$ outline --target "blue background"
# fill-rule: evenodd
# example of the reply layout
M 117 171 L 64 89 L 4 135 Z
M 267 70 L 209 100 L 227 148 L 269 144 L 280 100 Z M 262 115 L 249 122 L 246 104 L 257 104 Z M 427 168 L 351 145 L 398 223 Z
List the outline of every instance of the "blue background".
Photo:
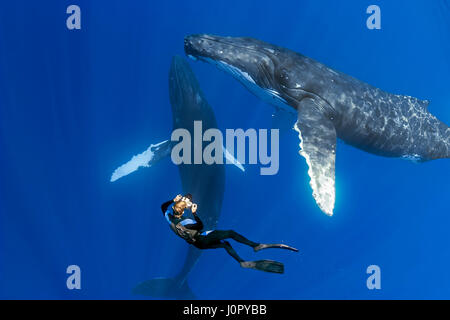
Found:
M 168 71 L 173 54 L 183 55 L 183 39 L 186 34 L 197 33 L 255 37 L 295 50 L 389 92 L 431 100 L 430 111 L 444 122 L 450 124 L 450 3 L 446 1 L 178 1 L 16 1 L 1 1 L 0 8 L 0 298 L 60 298 L 64 299 L 137 298 L 129 292 L 138 282 L 158 276 L 173 276 L 181 269 L 187 245 L 170 232 L 160 212 L 160 203 L 180 192 L 178 169 L 168 159 L 151 168 L 143 169 L 114 183 L 108 182 L 113 170 L 154 143 L 167 139 L 171 133 L 172 117 L 168 97 Z M 247 259 L 268 258 L 283 261 L 287 268 L 283 276 L 242 269 L 222 250 L 206 250 L 188 279 L 193 292 L 201 299 L 297 299 L 330 298 L 349 299 L 450 298 L 449 247 L 450 203 L 449 160 L 439 160 L 421 164 L 375 156 L 343 144 L 338 144 L 336 171 L 337 197 L 334 217 L 328 217 L 319 210 L 312 198 L 306 162 L 298 154 L 298 135 L 292 130 L 284 130 L 280 138 L 280 170 L 276 176 L 259 176 L 259 165 L 248 166 L 245 174 L 230 165 L 226 169 L 226 188 L 219 228 L 234 229 L 257 241 L 283 241 L 299 248 L 302 253 L 271 251 L 254 254 L 249 248 L 235 244 L 236 249 Z M 209 103 L 213 106 L 220 128 L 270 128 L 272 110 L 229 76 L 206 64 L 191 62 Z M 82 272 L 82 289 L 70 291 L 66 288 L 66 267 L 72 264 L 80 265 Z M 66 7 L 71 4 L 80 5 L 82 14 L 82 30 L 66 29 Z M 373 3 L 381 7 L 381 30 L 368 30 L 366 8 Z M 366 268 L 373 263 L 381 267 L 381 290 L 368 290 Z

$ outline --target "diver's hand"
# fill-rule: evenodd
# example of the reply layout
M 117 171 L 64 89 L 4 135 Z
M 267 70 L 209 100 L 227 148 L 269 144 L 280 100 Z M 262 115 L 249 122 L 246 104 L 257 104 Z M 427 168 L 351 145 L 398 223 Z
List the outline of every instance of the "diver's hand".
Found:
M 183 195 L 178 194 L 173 200 L 175 202 L 177 202 L 181 200 L 182 196 Z
M 191 211 L 194 215 L 196 213 L 197 209 L 197 204 L 193 203 L 191 209 Z

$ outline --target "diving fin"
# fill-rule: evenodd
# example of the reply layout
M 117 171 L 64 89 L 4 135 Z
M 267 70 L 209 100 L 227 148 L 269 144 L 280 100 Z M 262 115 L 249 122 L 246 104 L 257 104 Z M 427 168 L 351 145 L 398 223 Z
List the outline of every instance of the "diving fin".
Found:
M 291 250 L 291 251 L 298 252 L 299 250 L 293 247 L 283 244 L 259 244 L 258 246 L 254 247 L 254 251 L 257 252 L 264 249 L 271 248 L 275 248 Z
M 276 261 L 270 260 L 259 260 L 257 261 L 244 261 L 240 263 L 241 267 L 246 268 L 258 270 L 267 272 L 283 274 L 284 272 L 284 265 L 281 263 Z
M 137 285 L 132 291 L 132 293 L 138 295 L 149 296 L 157 298 L 167 298 L 182 299 L 191 300 L 196 299 L 194 294 L 189 287 L 186 280 L 181 285 L 176 279 L 168 278 L 156 278 L 149 280 L 145 281 Z

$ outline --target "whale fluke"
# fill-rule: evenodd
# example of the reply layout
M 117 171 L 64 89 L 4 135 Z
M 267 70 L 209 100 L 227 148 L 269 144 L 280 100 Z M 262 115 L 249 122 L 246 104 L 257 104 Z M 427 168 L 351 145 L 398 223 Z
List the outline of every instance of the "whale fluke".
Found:
M 140 283 L 132 290 L 132 294 L 139 295 L 148 296 L 158 298 L 168 298 L 188 300 L 192 300 L 197 299 L 195 295 L 191 290 L 186 281 L 182 283 L 178 282 L 176 279 L 168 278 L 155 278 L 153 279 L 147 280 Z

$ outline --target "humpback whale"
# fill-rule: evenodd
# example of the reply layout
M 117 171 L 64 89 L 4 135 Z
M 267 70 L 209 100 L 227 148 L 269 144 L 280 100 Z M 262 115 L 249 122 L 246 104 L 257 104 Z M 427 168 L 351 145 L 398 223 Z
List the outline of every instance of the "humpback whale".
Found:
M 335 200 L 335 163 L 337 138 L 355 147 L 374 154 L 387 157 L 399 157 L 419 161 L 424 161 L 450 157 L 450 128 L 430 113 L 427 109 L 429 102 L 409 96 L 392 94 L 370 85 L 296 52 L 252 38 L 244 37 L 225 37 L 204 34 L 186 36 L 184 42 L 185 53 L 191 58 L 213 64 L 229 73 L 253 93 L 270 104 L 297 113 L 297 120 L 294 128 L 298 133 L 300 141 L 300 154 L 305 158 L 309 168 L 310 183 L 316 202 L 322 211 L 331 216 L 333 212 Z
M 173 129 L 184 128 L 194 135 L 194 121 L 202 121 L 203 129 L 217 128 L 217 124 L 213 110 L 205 99 L 198 82 L 187 61 L 181 57 L 175 56 L 172 61 L 169 73 L 169 93 L 172 110 Z M 191 193 L 195 202 L 199 204 L 199 214 L 205 226 L 205 230 L 211 230 L 215 229 L 220 215 L 223 199 L 225 180 L 225 170 L 224 165 L 216 164 L 180 164 L 178 167 L 182 186 L 183 194 Z M 157 278 L 148 280 L 139 284 L 133 289 L 133 293 L 147 296 L 183 299 L 194 299 L 195 296 L 188 286 L 187 277 L 201 255 L 201 251 L 193 246 L 189 246 L 186 258 L 180 272 L 173 278 Z M 170 139 L 156 144 L 152 144 L 145 152 L 135 156 L 129 161 L 115 170 L 110 181 L 115 181 L 128 174 L 135 171 L 140 167 L 150 167 L 170 155 L 173 144 Z M 237 167 L 243 170 L 237 160 L 233 158 Z M 158 211 L 154 213 L 156 217 L 162 216 L 158 207 Z M 224 149 L 224 157 L 231 156 Z

